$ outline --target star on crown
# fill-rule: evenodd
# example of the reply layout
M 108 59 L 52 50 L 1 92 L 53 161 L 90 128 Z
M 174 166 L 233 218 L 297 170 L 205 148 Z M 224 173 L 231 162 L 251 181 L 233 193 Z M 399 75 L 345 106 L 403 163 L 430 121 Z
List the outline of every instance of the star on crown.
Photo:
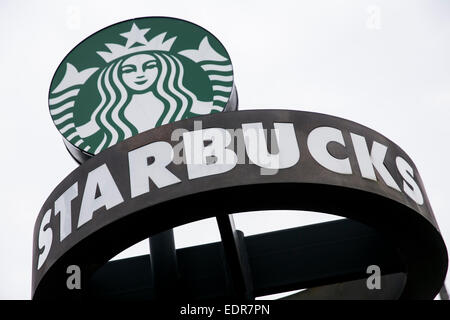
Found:
M 145 36 L 151 28 L 139 29 L 134 22 L 130 31 L 119 34 L 128 40 L 124 46 L 119 44 L 111 43 L 106 43 L 105 45 L 111 52 L 103 51 L 96 51 L 108 64 L 111 61 L 126 55 L 139 52 L 152 50 L 159 51 L 169 51 L 171 48 L 176 38 L 176 36 L 164 41 L 167 32 L 162 33 L 154 37 L 148 41 Z M 137 42 L 140 46 L 134 46 Z

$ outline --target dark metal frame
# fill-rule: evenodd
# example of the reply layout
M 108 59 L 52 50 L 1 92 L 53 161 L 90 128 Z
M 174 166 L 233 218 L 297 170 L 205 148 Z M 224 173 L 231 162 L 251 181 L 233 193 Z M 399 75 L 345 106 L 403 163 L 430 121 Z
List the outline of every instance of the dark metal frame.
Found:
M 246 250 L 241 261 L 233 265 L 236 269 L 234 277 L 226 267 L 229 262 L 223 253 L 227 246 L 226 241 L 176 250 L 177 285 L 171 288 L 170 296 L 161 296 L 157 281 L 150 274 L 159 274 L 155 269 L 148 255 L 109 262 L 95 273 L 89 282 L 86 297 L 92 299 L 119 299 L 124 300 L 177 298 L 192 301 L 206 300 L 208 301 L 229 298 L 248 300 L 271 293 L 289 291 L 302 288 L 312 288 L 331 283 L 340 283 L 358 279 L 363 280 L 357 288 L 353 287 L 348 290 L 340 288 L 340 295 L 353 299 L 359 299 L 366 296 L 373 299 L 396 299 L 400 296 L 406 280 L 405 267 L 397 251 L 374 229 L 350 220 L 339 220 L 330 222 L 245 237 L 238 231 L 240 246 Z M 377 264 L 383 271 L 383 276 L 396 275 L 397 279 L 382 284 L 381 290 L 369 290 L 366 285 L 367 266 Z M 310 295 L 319 295 L 313 290 L 308 290 Z M 168 279 L 169 288 L 175 278 Z M 170 262 L 168 266 L 174 265 Z

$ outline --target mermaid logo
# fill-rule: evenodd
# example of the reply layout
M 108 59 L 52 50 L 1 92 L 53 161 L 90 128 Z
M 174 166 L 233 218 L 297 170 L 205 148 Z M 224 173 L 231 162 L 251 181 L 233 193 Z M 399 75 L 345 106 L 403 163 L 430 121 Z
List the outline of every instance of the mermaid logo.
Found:
M 118 142 L 155 127 L 198 115 L 202 115 L 223 111 L 234 93 L 232 65 L 227 52 L 216 38 L 203 29 L 186 21 L 169 18 L 142 18 L 116 24 L 93 35 L 78 45 L 63 61 L 54 76 L 50 90 L 49 101 L 50 113 L 57 128 L 69 143 L 88 154 L 94 155 Z

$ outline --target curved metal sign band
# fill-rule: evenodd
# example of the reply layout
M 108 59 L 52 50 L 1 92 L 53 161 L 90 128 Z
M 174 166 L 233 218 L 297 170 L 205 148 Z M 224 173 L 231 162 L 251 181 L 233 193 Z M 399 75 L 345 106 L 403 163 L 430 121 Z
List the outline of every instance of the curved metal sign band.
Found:
M 213 216 L 252 210 L 283 209 L 308 210 L 345 216 L 371 226 L 389 239 L 406 265 L 407 279 L 401 298 L 426 299 L 432 298 L 438 293 L 444 279 L 447 267 L 447 253 L 420 177 L 411 159 L 396 145 L 380 134 L 354 122 L 322 114 L 282 110 L 256 110 L 215 114 L 181 121 L 150 130 L 122 142 L 102 152 L 76 169 L 54 190 L 41 209 L 34 228 L 32 297 L 39 298 L 65 294 L 66 266 L 77 263 L 89 275 L 123 249 L 153 234 L 190 222 Z M 206 158 L 209 164 L 201 164 L 195 160 L 196 154 Z M 182 148 L 186 162 L 176 159 Z M 271 137 L 275 143 L 267 150 Z M 194 154 L 194 161 L 187 159 Z

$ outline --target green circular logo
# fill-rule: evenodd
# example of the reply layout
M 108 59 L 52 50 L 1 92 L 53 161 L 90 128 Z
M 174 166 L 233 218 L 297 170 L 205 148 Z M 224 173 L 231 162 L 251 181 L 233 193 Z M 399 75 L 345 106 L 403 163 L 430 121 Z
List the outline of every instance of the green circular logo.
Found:
M 229 101 L 233 91 L 233 70 L 229 55 L 219 41 L 206 30 L 194 24 L 179 19 L 159 17 L 150 17 L 125 21 L 103 29 L 83 41 L 70 52 L 58 67 L 50 86 L 49 101 L 50 114 L 59 131 L 69 143 L 88 154 L 93 155 L 129 137 L 158 126 L 199 115 L 203 115 L 223 111 Z

